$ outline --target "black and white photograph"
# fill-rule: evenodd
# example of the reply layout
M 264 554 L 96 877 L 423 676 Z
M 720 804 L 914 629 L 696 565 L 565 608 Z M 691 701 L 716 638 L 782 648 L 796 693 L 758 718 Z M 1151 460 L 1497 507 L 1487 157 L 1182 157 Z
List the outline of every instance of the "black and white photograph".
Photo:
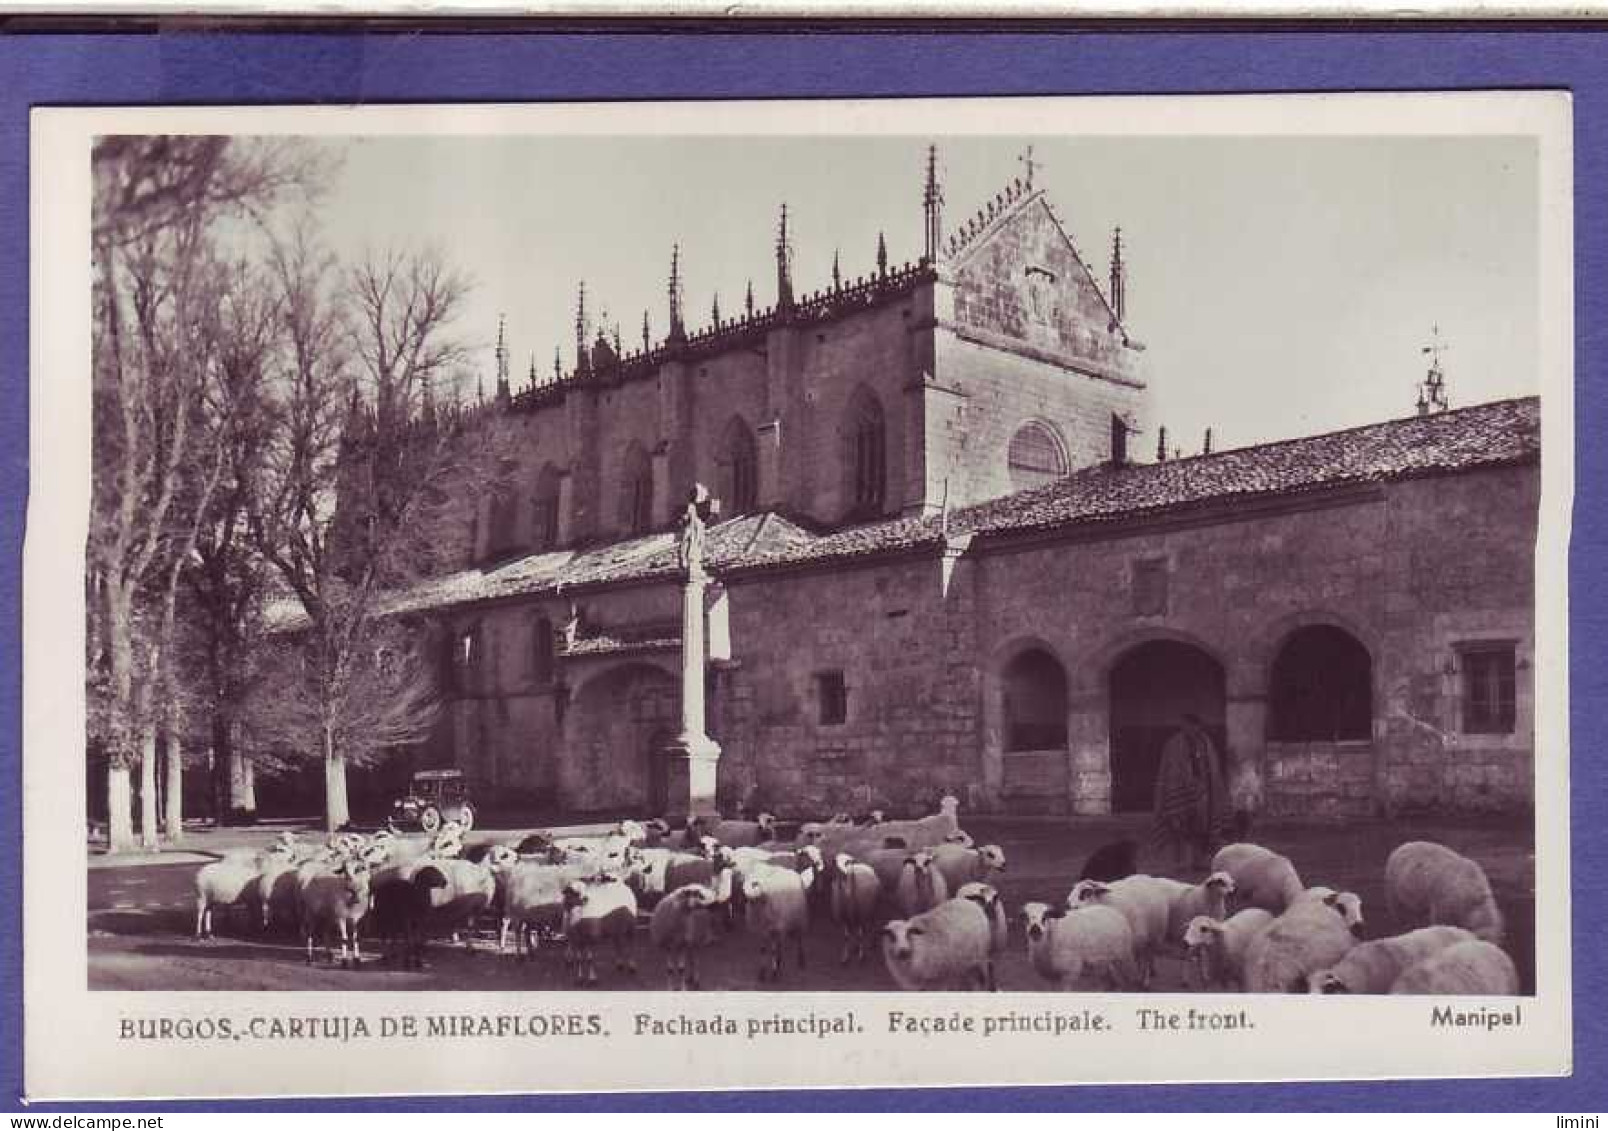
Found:
M 353 1041 L 514 1041 L 430 1089 L 545 1088 L 561 1061 L 591 1061 L 587 1086 L 648 1086 L 711 1040 L 778 1040 L 757 1063 L 709 1071 L 710 1084 L 1217 1079 L 1534 1070 L 1567 1065 L 1567 737 L 1564 677 L 1570 377 L 1568 100 L 1493 95 L 301 110 L 99 111 L 65 123 L 57 151 L 78 177 L 51 205 L 71 239 L 35 277 L 56 295 L 34 379 L 36 484 L 30 519 L 29 660 L 28 738 L 29 932 L 59 923 L 70 946 L 29 960 L 30 992 L 69 990 L 88 1030 L 29 1038 L 218 1064 L 201 1094 L 410 1089 L 402 1060 L 320 1065 Z M 96 1077 L 119 1094 L 188 1094 L 158 1067 L 135 1080 L 126 1065 Z M 1190 1056 L 1146 1066 L 1116 1052 L 1180 1030 Z M 1231 1068 L 1207 1041 L 1231 1035 L 1266 1053 Z M 655 1065 L 597 1063 L 603 1047 L 653 1048 Z M 554 1046 L 549 1068 L 515 1053 Z

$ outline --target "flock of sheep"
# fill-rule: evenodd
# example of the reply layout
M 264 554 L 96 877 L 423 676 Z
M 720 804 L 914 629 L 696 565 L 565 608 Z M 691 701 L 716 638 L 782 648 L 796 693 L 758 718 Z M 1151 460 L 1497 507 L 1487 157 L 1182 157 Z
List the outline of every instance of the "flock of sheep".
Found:
M 467 944 L 476 924 L 493 920 L 499 952 L 531 959 L 546 942 L 561 942 L 569 975 L 577 985 L 597 985 L 600 951 L 611 955 L 615 972 L 633 974 L 640 929 L 663 958 L 670 988 L 698 989 L 700 956 L 729 932 L 745 928 L 760 944 L 762 984 L 782 981 L 789 953 L 802 970 L 811 922 L 830 921 L 841 934 L 840 963 L 865 962 L 877 948 L 893 983 L 905 990 L 998 989 L 997 964 L 1010 945 L 1012 920 L 992 879 L 1007 865 L 998 845 L 978 845 L 959 827 L 957 800 L 946 796 L 936 813 L 908 821 L 839 818 L 802 824 L 792 840 L 779 840 L 774 820 L 697 819 L 676 830 L 663 821 L 625 822 L 598 836 L 553 837 L 539 831 L 512 843 L 464 845 L 463 831 L 450 822 L 434 837 L 343 833 L 319 845 L 303 845 L 287 832 L 264 852 L 236 851 L 198 870 L 195 935 L 210 936 L 214 907 L 244 906 L 264 931 L 294 928 L 304 941 L 309 964 L 321 940 L 343 965 L 360 963 L 359 933 L 381 944 L 384 959 L 405 968 L 421 967 L 425 940 L 448 935 Z M 1136 873 L 1136 845 L 1126 840 L 1095 851 L 1064 901 L 1024 903 L 1018 913 L 1030 964 L 1044 982 L 1063 989 L 1146 990 L 1161 956 L 1183 957 L 1188 978 L 1201 988 L 1253 992 L 1515 994 L 1519 984 L 1514 964 L 1500 947 L 1503 919 L 1481 866 L 1437 843 L 1402 844 L 1388 859 L 1385 881 L 1393 918 L 1416 929 L 1366 942 L 1361 900 L 1353 893 L 1304 884 L 1289 858 L 1254 844 L 1222 847 L 1198 884 Z

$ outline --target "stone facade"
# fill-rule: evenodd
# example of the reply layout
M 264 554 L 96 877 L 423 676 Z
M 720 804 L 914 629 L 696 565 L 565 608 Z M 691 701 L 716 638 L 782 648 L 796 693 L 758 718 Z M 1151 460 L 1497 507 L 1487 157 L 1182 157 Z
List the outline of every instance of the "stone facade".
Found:
M 484 794 L 535 794 L 575 811 L 661 812 L 667 776 L 663 753 L 680 717 L 681 602 L 669 528 L 690 485 L 732 483 L 731 436 L 752 437 L 754 497 L 749 517 L 712 527 L 706 692 L 721 803 L 807 816 L 874 805 L 914 811 L 953 791 L 970 810 L 1093 815 L 1148 807 L 1158 750 L 1186 712 L 1198 715 L 1226 750 L 1235 804 L 1275 815 L 1337 820 L 1420 809 L 1483 811 L 1527 808 L 1533 775 L 1533 559 L 1539 486 L 1539 424 L 1533 400 L 1154 465 L 1114 458 L 1113 437 L 1150 416 L 1142 350 L 1107 297 L 1038 192 L 1018 182 L 954 234 L 940 256 L 792 300 L 622 358 L 601 340 L 562 379 L 499 395 L 480 415 L 510 454 L 504 493 L 448 500 L 462 512 L 462 542 L 447 549 L 458 570 L 418 607 L 441 639 L 448 710 L 428 757 L 464 766 Z M 1014 492 L 1010 440 L 1028 422 L 1054 435 L 1068 474 L 1038 489 Z M 854 427 L 872 405 L 887 476 L 879 513 L 856 513 Z M 632 499 L 647 499 L 649 532 L 633 531 Z

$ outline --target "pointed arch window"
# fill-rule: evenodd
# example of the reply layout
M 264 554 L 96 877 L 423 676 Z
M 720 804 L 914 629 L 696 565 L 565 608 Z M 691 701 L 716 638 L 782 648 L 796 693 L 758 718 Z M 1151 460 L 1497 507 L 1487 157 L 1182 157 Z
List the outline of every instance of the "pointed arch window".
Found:
M 625 458 L 620 491 L 620 528 L 629 535 L 638 535 L 650 532 L 652 525 L 653 474 L 651 462 L 639 445 L 632 445 Z
M 517 549 L 518 493 L 512 484 L 500 483 L 494 487 L 489 508 L 486 553 L 488 558 L 502 557 Z
M 1038 421 L 1029 421 L 1021 426 L 1011 438 L 1008 449 L 1008 469 L 1012 490 L 1021 490 L 1040 485 L 1066 476 L 1068 472 L 1068 461 L 1064 445 L 1054 429 Z
M 557 548 L 559 537 L 560 486 L 558 472 L 550 464 L 544 467 L 537 480 L 532 503 L 532 548 L 539 551 Z
M 756 508 L 758 498 L 758 466 L 756 445 L 752 433 L 740 418 L 734 418 L 726 429 L 720 468 L 722 476 L 719 493 L 727 514 L 746 514 Z
M 885 419 L 880 403 L 870 393 L 862 393 L 850 407 L 847 431 L 850 514 L 855 517 L 871 517 L 882 514 L 886 500 L 887 456 Z

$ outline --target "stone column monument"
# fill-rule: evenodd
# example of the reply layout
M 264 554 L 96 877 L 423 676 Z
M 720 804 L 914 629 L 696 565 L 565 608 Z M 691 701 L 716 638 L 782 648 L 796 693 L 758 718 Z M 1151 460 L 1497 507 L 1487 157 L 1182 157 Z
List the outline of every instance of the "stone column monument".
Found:
M 705 591 L 710 579 L 703 566 L 705 528 L 708 519 L 718 511 L 718 505 L 702 485 L 695 485 L 682 515 L 677 557 L 682 573 L 681 733 L 663 751 L 667 762 L 668 801 L 666 817 L 673 820 L 715 814 L 719 745 L 707 735 L 705 715 Z

